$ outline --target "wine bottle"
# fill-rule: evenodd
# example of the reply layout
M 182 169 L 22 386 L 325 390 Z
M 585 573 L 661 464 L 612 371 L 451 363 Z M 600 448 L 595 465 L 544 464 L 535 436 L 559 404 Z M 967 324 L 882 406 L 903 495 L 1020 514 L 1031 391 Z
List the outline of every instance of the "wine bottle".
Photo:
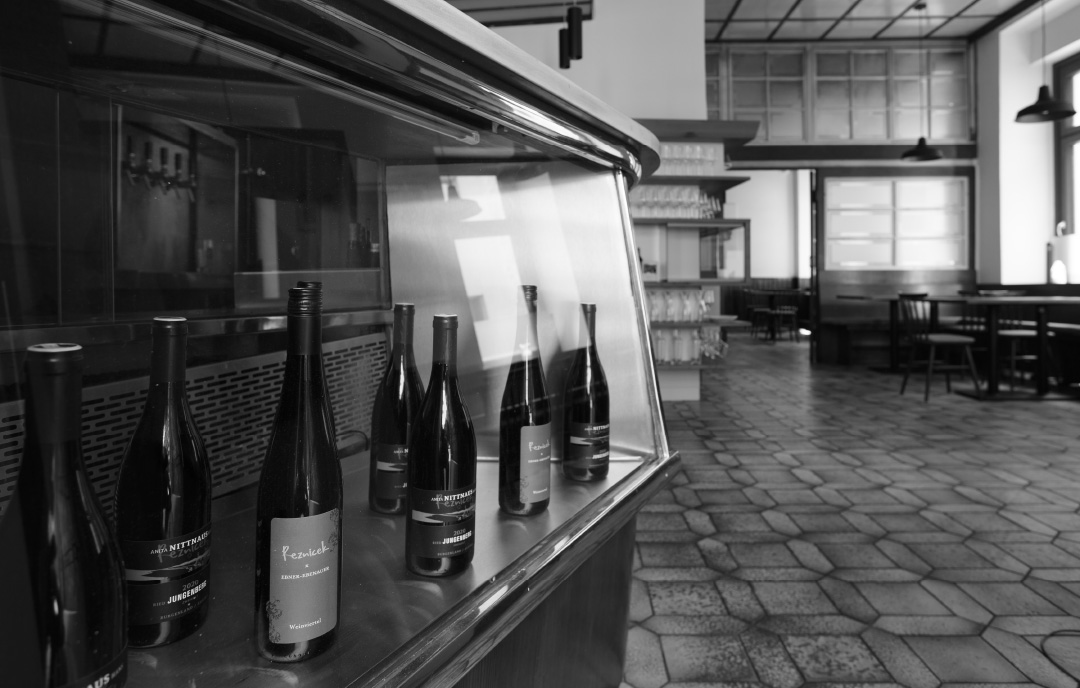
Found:
M 502 510 L 512 515 L 529 516 L 544 512 L 550 500 L 551 421 L 549 404 L 539 350 L 537 330 L 537 288 L 531 284 L 522 286 L 525 306 L 518 319 L 517 347 L 504 390 L 500 416 L 499 471 L 499 503 Z
M 162 646 L 191 634 L 205 621 L 209 607 L 211 500 L 210 466 L 205 447 L 190 412 L 185 382 L 187 322 L 183 317 L 157 317 L 153 322 L 149 388 L 143 413 L 123 457 L 115 491 L 116 529 L 125 565 L 127 584 L 129 641 L 134 647 Z
M 408 475 L 409 437 L 416 413 L 423 400 L 423 387 L 416 365 L 413 350 L 413 334 L 414 304 L 400 303 L 394 306 L 393 342 L 390 357 L 375 397 L 372 413 L 369 494 L 369 505 L 375 511 L 387 514 L 405 514 L 406 488 Z
M 406 533 L 406 565 L 411 572 L 428 576 L 443 576 L 460 572 L 469 566 L 474 553 L 477 449 L 473 425 L 459 388 L 457 373 L 457 315 L 435 315 L 433 322 L 433 362 L 427 391 L 415 421 L 409 445 Z
M 596 304 L 584 303 L 581 307 L 588 338 L 585 346 L 577 350 L 566 379 L 564 394 L 563 439 L 563 473 L 566 478 L 582 481 L 601 480 L 608 475 L 610 452 L 610 420 L 608 387 L 605 374 L 596 349 L 595 338 Z
M 336 459 L 333 439 L 325 421 L 329 401 L 326 397 L 321 360 L 321 291 L 308 286 L 289 289 L 288 314 L 288 348 L 280 398 L 258 488 L 256 530 L 255 626 L 258 652 L 268 659 L 281 662 L 301 661 L 325 651 L 335 640 L 340 601 L 342 481 L 340 465 Z
M 81 449 L 81 388 L 83 363 L 82 348 L 75 344 L 40 344 L 29 347 L 26 362 L 28 389 L 25 405 L 25 426 L 23 456 L 19 476 L 0 528 L 0 658 L 0 681 L 3 685 L 54 688 L 124 685 L 127 674 L 127 631 L 123 566 L 120 551 L 87 477 Z

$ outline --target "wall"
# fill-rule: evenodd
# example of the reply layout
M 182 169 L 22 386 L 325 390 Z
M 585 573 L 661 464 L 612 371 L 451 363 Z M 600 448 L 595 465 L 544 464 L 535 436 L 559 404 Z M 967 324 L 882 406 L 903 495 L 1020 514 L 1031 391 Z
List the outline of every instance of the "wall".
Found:
M 558 69 L 558 25 L 552 24 L 495 28 L 496 32 L 615 108 L 634 118 L 706 119 L 705 83 L 704 0 L 594 0 L 593 20 L 583 22 L 583 59 L 572 61 L 569 70 Z
M 1080 0 L 1051 0 L 1046 3 L 1046 61 L 1042 59 L 1041 15 L 1039 6 L 977 42 L 977 80 L 978 95 L 977 123 L 979 154 L 977 241 L 978 280 L 983 283 L 1024 284 L 1045 282 L 1045 249 L 1056 224 L 1054 180 L 1054 126 L 1050 123 L 1022 124 L 1014 122 L 1016 111 L 1034 102 L 1039 85 L 1052 78 L 1044 75 L 1044 61 L 1050 64 L 1080 50 Z
M 750 180 L 726 191 L 725 216 L 751 220 L 751 242 L 750 278 L 790 278 L 800 274 L 798 266 L 805 262 L 808 266 L 809 256 L 801 257 L 799 251 L 800 204 L 809 205 L 809 196 L 799 200 L 798 171 L 740 170 L 731 173 L 741 176 L 749 176 Z

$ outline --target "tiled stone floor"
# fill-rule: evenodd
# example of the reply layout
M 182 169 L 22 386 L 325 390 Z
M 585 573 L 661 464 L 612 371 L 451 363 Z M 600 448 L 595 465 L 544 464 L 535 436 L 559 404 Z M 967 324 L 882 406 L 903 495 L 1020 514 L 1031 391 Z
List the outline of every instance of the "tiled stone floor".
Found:
M 852 367 L 810 367 L 806 344 L 766 344 L 739 336 L 722 368 L 704 374 L 702 402 L 667 402 L 664 408 L 671 445 L 682 453 L 683 471 L 639 516 L 624 688 L 683 688 L 833 686 L 1077 686 L 1077 680 L 1054 666 L 1039 649 L 1044 636 L 1058 629 L 1080 629 L 1080 402 L 984 402 L 945 393 L 943 380 L 936 380 L 928 404 L 918 390 L 899 396 L 899 377 Z M 1065 653 L 1053 652 L 1075 676 L 1080 670 Z M 1072 651 L 1080 639 L 1053 639 L 1050 643 Z

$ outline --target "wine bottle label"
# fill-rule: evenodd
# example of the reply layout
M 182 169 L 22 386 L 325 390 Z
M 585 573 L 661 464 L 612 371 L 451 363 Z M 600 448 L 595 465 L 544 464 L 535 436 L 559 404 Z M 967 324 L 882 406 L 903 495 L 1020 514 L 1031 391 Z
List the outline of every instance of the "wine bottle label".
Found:
M 120 544 L 125 564 L 128 598 L 128 621 L 130 625 L 147 625 L 179 618 L 199 608 L 209 598 L 210 525 L 173 539 L 146 541 L 122 540 Z
M 408 459 L 408 445 L 382 443 L 378 442 L 375 449 L 376 471 L 375 477 L 376 481 L 375 492 L 378 497 L 384 499 L 402 499 L 406 496 Z
M 410 489 L 410 516 L 414 526 L 410 531 L 410 550 L 418 556 L 431 558 L 457 556 L 470 550 L 474 543 L 476 493 L 475 484 L 465 488 L 456 490 L 436 490 Z
M 551 427 L 550 422 L 542 425 L 522 426 L 520 438 L 520 468 L 519 499 L 521 503 L 528 504 L 536 503 L 549 499 L 550 491 Z
M 564 459 L 564 464 L 573 468 L 592 468 L 600 466 L 607 462 L 610 457 L 610 424 L 568 423 L 569 443 L 567 448 L 568 454 Z
M 266 604 L 270 642 L 282 644 L 302 642 L 322 636 L 336 627 L 339 595 L 339 575 L 340 513 L 337 508 L 319 515 L 297 518 L 272 518 L 270 527 L 269 599 Z
M 107 686 L 120 687 L 125 684 L 127 676 L 127 654 L 126 649 L 107 664 L 91 674 L 61 685 L 57 688 L 106 688 Z

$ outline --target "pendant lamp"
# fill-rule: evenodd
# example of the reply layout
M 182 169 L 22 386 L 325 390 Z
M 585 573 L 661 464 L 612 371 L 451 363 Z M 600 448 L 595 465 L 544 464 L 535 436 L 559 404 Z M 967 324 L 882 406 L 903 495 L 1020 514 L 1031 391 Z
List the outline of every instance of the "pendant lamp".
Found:
M 1061 120 L 1075 115 L 1075 109 L 1069 103 L 1053 98 L 1046 77 L 1046 37 L 1045 0 L 1040 3 L 1041 9 L 1042 51 L 1041 56 L 1043 63 L 1044 83 L 1039 88 L 1037 100 L 1032 104 L 1018 111 L 1015 121 L 1021 123 L 1034 123 Z
M 939 149 L 929 146 L 925 136 L 920 136 L 916 146 L 903 152 L 900 160 L 907 162 L 927 162 L 942 159 L 942 154 Z M 921 12 L 919 26 L 919 47 L 920 77 L 925 76 L 927 90 L 929 87 L 929 76 L 923 67 L 924 55 L 922 44 L 922 39 L 925 32 L 924 22 L 926 9 L 926 4 L 921 2 L 914 6 L 915 10 Z M 924 86 L 920 80 L 919 87 L 919 115 L 921 129 L 925 116 L 928 126 L 929 114 L 928 110 L 924 105 Z

